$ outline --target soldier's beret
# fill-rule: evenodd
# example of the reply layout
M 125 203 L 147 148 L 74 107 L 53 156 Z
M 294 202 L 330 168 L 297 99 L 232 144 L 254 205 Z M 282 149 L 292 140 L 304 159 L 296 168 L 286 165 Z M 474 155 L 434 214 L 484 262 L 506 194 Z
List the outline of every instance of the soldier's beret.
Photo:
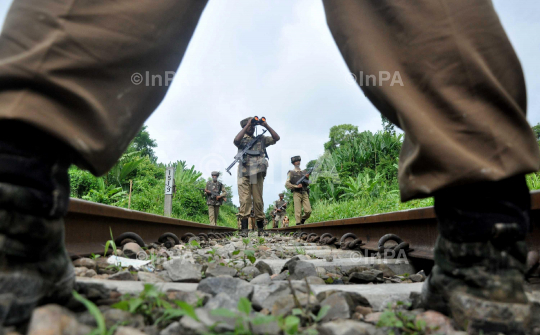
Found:
M 240 124 L 243 129 L 251 118 L 252 120 L 252 117 L 248 117 L 246 118 L 242 120 L 241 120 Z
M 279 193 L 278 196 L 280 196 L 280 197 L 285 195 L 283 193 Z
M 220 174 L 220 172 L 218 171 L 212 171 L 211 174 L 213 177 L 214 175 L 219 176 Z
M 299 156 L 293 156 L 295 157 L 291 157 L 291 163 L 293 163 L 297 161 L 301 161 L 301 157 Z

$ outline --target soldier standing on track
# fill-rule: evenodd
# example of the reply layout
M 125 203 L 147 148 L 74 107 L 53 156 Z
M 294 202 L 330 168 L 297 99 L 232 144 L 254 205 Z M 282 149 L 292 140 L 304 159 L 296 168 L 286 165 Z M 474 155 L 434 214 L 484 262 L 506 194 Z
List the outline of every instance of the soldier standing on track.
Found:
M 227 193 L 225 188 L 222 183 L 218 181 L 219 173 L 218 171 L 211 172 L 212 180 L 207 182 L 205 189 L 205 191 L 207 198 L 208 211 L 209 215 L 210 224 L 215 226 L 217 223 L 219 212 L 220 207 L 223 203 L 223 199 Z
M 264 229 L 264 218 L 265 220 L 263 197 L 263 185 L 268 165 L 266 158 L 266 147 L 274 144 L 281 138 L 265 121 L 260 124 L 269 131 L 271 136 L 263 136 L 261 140 L 257 141 L 246 155 L 243 163 L 238 166 L 238 190 L 240 206 L 240 213 L 242 216 L 242 232 L 245 236 L 248 231 L 248 219 L 250 215 L 251 202 L 253 203 L 254 217 L 256 221 L 260 237 Z M 237 135 L 234 140 L 235 145 L 240 152 L 254 137 L 255 127 L 252 123 L 253 117 L 248 117 L 240 122 L 242 129 Z
M 309 199 L 309 189 L 307 185 L 303 183 L 299 185 L 296 183 L 305 175 L 307 175 L 307 170 L 300 170 L 301 156 L 295 156 L 291 158 L 291 162 L 294 166 L 294 170 L 289 170 L 285 187 L 293 192 L 294 206 L 295 213 L 296 225 L 300 225 L 304 224 L 306 220 L 310 217 L 311 213 L 311 207 Z M 302 207 L 304 209 L 304 213 L 302 216 Z
M 279 200 L 274 201 L 275 213 L 273 228 L 279 228 L 280 225 L 285 215 L 287 206 L 285 203 L 287 202 L 284 199 L 284 195 L 283 193 L 279 193 Z M 284 205 L 285 204 L 285 206 L 280 210 L 277 209 Z

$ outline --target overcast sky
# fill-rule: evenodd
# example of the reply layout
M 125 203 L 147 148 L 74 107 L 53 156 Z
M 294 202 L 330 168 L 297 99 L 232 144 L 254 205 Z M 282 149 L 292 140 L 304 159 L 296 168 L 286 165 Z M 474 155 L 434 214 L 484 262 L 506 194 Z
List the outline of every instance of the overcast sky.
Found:
M 207 177 L 213 169 L 223 171 L 231 162 L 237 150 L 231 142 L 240 129 L 239 121 L 248 116 L 266 116 L 269 123 L 282 138 L 277 144 L 268 148 L 270 166 L 264 187 L 265 206 L 271 204 L 283 189 L 287 171 L 291 168 L 290 156 L 302 155 L 304 165 L 321 154 L 331 126 L 347 123 L 357 125 L 360 131 L 368 130 L 376 131 L 382 128 L 379 114 L 354 83 L 326 25 L 322 3 L 315 0 L 211 0 L 204 12 L 180 67 L 164 100 L 147 122 L 150 135 L 157 140 L 157 154 L 159 162 L 186 160 L 189 166 L 193 165 Z M 540 48 L 540 0 L 494 0 L 495 6 L 523 65 L 527 82 L 529 104 L 528 119 L 533 124 L 540 122 L 540 63 L 537 59 Z M 232 176 L 224 175 L 223 182 L 234 186 L 234 203 L 238 204 L 236 177 L 236 167 Z M 9 6 L 10 0 L 0 0 L 0 19 L 2 23 Z

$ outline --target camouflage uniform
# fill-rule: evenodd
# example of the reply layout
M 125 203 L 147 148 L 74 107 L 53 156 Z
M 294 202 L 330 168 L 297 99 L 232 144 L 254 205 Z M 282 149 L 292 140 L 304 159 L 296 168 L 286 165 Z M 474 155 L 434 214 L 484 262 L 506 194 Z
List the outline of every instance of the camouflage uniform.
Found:
M 297 182 L 301 177 L 308 173 L 306 170 L 302 170 L 298 167 L 295 166 L 295 169 L 289 171 L 285 187 L 293 192 L 294 207 L 296 223 L 297 225 L 302 224 L 310 217 L 312 211 L 309 199 L 309 191 L 308 187 L 303 184 L 301 188 L 296 188 Z M 304 209 L 304 213 L 302 216 L 302 207 Z
M 286 203 L 286 202 L 287 201 L 279 199 L 281 200 L 277 200 L 274 202 L 274 206 L 276 210 L 275 212 L 274 223 L 274 228 L 278 228 L 286 213 L 285 210 L 287 206 L 285 205 L 281 212 L 278 212 L 277 209 Z
M 223 198 L 227 193 L 225 188 L 221 182 L 217 181 L 218 182 L 213 182 L 213 180 L 209 180 L 206 185 L 206 189 L 209 191 L 219 193 L 222 197 L 221 199 L 217 200 L 210 195 L 207 194 L 207 201 L 208 209 L 210 224 L 215 226 L 218 219 L 220 206 L 223 204 Z M 216 171 L 212 172 L 212 176 L 220 174 Z
M 250 215 L 250 206 L 252 200 L 253 207 L 256 220 L 264 220 L 265 216 L 264 212 L 263 191 L 263 185 L 268 165 L 268 162 L 265 157 L 265 148 L 276 143 L 271 136 L 263 136 L 261 140 L 256 143 L 245 157 L 245 164 L 239 165 L 238 172 L 238 190 L 240 205 L 240 213 L 242 217 L 247 219 Z M 238 153 L 254 138 L 246 134 L 243 138 L 238 146 Z M 247 123 L 249 118 L 242 121 L 241 125 Z

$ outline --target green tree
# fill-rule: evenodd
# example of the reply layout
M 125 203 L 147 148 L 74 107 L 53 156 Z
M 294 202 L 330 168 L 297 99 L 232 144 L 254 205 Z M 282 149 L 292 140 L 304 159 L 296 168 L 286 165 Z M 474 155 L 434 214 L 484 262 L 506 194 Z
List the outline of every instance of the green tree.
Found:
M 540 123 L 537 123 L 536 125 L 532 127 L 534 133 L 535 133 L 537 141 L 540 141 Z
M 153 149 L 157 147 L 157 144 L 155 140 L 151 138 L 149 132 L 146 130 L 148 126 L 144 125 L 141 129 L 137 135 L 133 140 L 130 145 L 129 151 L 139 151 L 142 157 L 148 156 L 153 163 L 157 163 L 157 157 Z
M 382 125 L 383 127 L 383 131 L 392 135 L 395 135 L 395 127 L 393 123 L 387 118 L 383 115 L 381 113 Z
M 332 152 L 342 145 L 351 141 L 358 135 L 358 127 L 350 124 L 342 124 L 344 125 L 339 125 L 331 127 L 329 137 L 329 141 L 324 144 L 325 150 Z

